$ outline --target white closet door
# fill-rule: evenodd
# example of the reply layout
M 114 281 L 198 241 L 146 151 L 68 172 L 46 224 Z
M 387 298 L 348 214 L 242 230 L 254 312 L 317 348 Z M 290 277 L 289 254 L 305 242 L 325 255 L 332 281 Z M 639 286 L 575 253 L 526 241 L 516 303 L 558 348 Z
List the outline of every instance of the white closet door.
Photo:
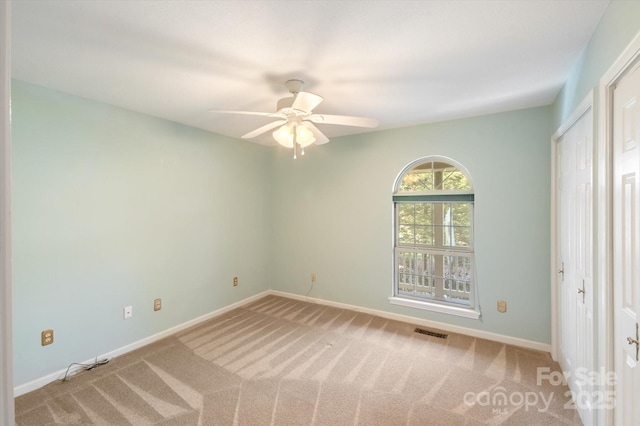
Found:
M 584 379 L 585 373 L 595 371 L 594 323 L 593 312 L 593 200 L 593 110 L 589 106 L 557 140 L 556 153 L 556 183 L 557 263 L 559 270 L 557 293 L 559 311 L 559 361 L 564 371 L 568 372 L 568 383 L 575 399 L 575 405 L 584 424 L 593 425 L 594 407 L 592 383 Z

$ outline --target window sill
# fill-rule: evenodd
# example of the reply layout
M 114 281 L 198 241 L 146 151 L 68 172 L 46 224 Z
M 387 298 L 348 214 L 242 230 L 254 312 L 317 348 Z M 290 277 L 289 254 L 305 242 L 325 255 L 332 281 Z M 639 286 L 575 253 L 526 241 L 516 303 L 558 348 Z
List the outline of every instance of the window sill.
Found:
M 447 314 L 474 319 L 479 319 L 480 315 L 480 312 L 475 310 L 453 306 L 446 305 L 427 301 L 422 301 L 394 296 L 388 298 L 391 304 L 414 308 L 418 309 Z

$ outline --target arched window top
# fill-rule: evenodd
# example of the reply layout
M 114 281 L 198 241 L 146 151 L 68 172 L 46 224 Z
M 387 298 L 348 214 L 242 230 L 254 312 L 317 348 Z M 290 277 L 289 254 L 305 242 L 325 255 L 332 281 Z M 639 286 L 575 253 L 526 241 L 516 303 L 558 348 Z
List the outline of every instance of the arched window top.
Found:
M 394 194 L 417 194 L 440 193 L 473 193 L 473 184 L 467 170 L 461 165 L 450 158 L 437 156 L 430 156 L 415 161 L 405 167 L 396 180 L 394 187 Z

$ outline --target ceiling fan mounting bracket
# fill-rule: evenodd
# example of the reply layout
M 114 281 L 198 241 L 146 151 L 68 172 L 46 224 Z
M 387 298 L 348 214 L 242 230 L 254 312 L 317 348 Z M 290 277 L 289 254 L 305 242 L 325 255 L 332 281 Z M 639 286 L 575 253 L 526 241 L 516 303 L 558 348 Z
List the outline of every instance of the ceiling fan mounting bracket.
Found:
M 302 85 L 305 83 L 301 80 L 297 79 L 291 79 L 285 82 L 285 84 L 290 93 L 294 94 L 295 95 L 301 91 Z

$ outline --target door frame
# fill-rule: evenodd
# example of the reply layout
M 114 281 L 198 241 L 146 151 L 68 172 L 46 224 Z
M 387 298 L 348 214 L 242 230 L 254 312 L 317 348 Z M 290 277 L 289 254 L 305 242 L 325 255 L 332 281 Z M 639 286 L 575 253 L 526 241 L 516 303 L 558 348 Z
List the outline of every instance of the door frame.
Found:
M 15 420 L 13 378 L 12 311 L 11 255 L 11 175 L 10 112 L 11 71 L 10 62 L 10 23 L 11 0 L 0 2 L 0 25 L 3 29 L 0 34 L 0 130 L 0 204 L 0 266 L 1 270 L 0 279 L 0 424 L 13 425 Z
M 601 78 L 599 86 L 599 120 L 600 126 L 597 147 L 597 233 L 596 237 L 597 265 L 597 282 L 607 284 L 598 286 L 598 333 L 599 339 L 598 352 L 599 366 L 604 367 L 607 372 L 614 371 L 614 342 L 613 267 L 612 263 L 613 237 L 613 183 L 612 179 L 613 163 L 612 153 L 613 143 L 613 93 L 617 84 L 640 60 L 640 31 Z M 598 410 L 598 424 L 613 424 L 615 410 Z

